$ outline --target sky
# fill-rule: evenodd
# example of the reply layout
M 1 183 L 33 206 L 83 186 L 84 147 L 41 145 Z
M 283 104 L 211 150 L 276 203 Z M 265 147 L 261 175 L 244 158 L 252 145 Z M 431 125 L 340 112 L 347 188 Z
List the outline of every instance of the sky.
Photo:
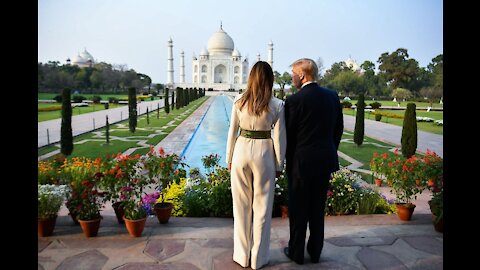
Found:
M 291 71 L 290 64 L 300 58 L 306 57 L 315 60 L 321 58 L 325 70 L 329 69 L 333 63 L 344 61 L 351 57 L 360 65 L 367 60 L 373 62 L 378 69 L 378 59 L 382 53 L 391 53 L 400 48 L 406 48 L 410 58 L 416 59 L 421 67 L 426 67 L 434 57 L 443 53 L 443 1 L 439 0 L 289 0 L 245 0 L 239 1 L 203 0 L 38 0 L 38 62 L 58 61 L 63 64 L 85 49 L 98 61 L 117 65 L 121 64 L 151 77 L 153 83 L 167 83 L 167 42 L 171 36 L 173 41 L 174 73 L 174 83 L 179 81 L 180 52 L 184 50 L 186 82 L 192 82 L 192 55 L 198 56 L 201 50 L 207 47 L 209 38 L 223 25 L 223 30 L 230 35 L 243 58 L 248 57 L 250 68 L 255 63 L 259 52 L 261 60 L 267 61 L 267 48 L 269 41 L 273 41 L 273 70 L 283 73 Z

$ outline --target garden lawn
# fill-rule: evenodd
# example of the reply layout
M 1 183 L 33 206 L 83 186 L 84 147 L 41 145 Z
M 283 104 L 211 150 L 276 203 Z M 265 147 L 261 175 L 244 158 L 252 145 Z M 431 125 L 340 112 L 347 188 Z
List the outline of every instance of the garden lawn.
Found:
M 62 118 L 61 117 L 61 109 L 62 103 L 38 103 L 38 109 L 42 108 L 55 107 L 55 106 L 60 108 L 54 111 L 38 112 L 38 122 Z M 105 104 L 95 104 L 91 103 L 88 107 L 78 107 L 72 108 L 72 116 L 103 110 L 105 110 Z M 110 103 L 109 108 L 111 109 L 127 105 L 123 104 L 116 104 Z
M 417 122 L 417 129 L 423 131 L 443 135 L 443 126 L 436 125 L 432 122 Z M 416 112 L 417 116 L 434 118 L 432 119 L 437 120 L 443 120 L 443 112 L 439 111 L 430 111 L 430 112 L 418 110 Z M 394 118 L 390 117 L 382 116 L 381 121 L 382 122 L 395 125 L 402 127 L 403 125 L 403 118 Z M 394 114 L 398 115 L 403 116 L 405 112 L 404 110 L 380 110 L 381 112 L 386 113 Z M 375 121 L 375 117 L 373 113 L 365 112 L 365 119 Z M 344 109 L 343 114 L 352 116 L 356 117 L 356 112 L 353 110 L 348 110 Z
M 380 153 L 388 152 L 391 149 L 397 147 L 365 136 L 363 142 L 361 146 L 357 146 L 353 141 L 353 133 L 345 131 L 342 136 L 342 140 L 339 147 L 339 151 L 343 153 L 364 164 L 364 165 L 359 168 L 362 169 L 370 170 L 369 164 L 375 152 Z
M 95 131 L 80 135 L 74 138 L 74 148 L 72 154 L 68 157 L 86 157 L 90 158 L 103 157 L 108 154 L 116 154 L 120 152 L 125 152 L 128 148 L 140 147 L 132 154 L 146 154 L 151 146 L 155 146 L 198 108 L 208 97 L 203 97 L 189 103 L 189 105 L 177 110 L 171 110 L 168 115 L 161 109 L 159 115 L 159 119 L 156 118 L 158 112 L 152 111 L 149 115 L 149 124 L 147 124 L 146 118 L 146 114 L 139 117 L 137 121 L 137 127 L 134 133 L 131 133 L 128 128 L 128 119 L 121 122 L 110 125 L 110 144 L 106 146 L 105 131 L 105 127 Z M 58 146 L 51 146 L 39 149 L 38 154 L 39 156 L 58 149 Z M 141 141 L 146 141 L 147 147 L 137 144 Z M 159 134 L 151 138 L 147 137 L 152 134 Z M 100 132 L 100 136 L 96 135 Z
M 378 102 L 383 106 L 392 106 L 397 107 L 399 103 L 401 108 L 402 107 L 406 107 L 408 103 L 415 103 L 417 108 L 426 108 L 430 106 L 430 102 L 416 102 L 410 101 L 400 102 L 396 102 L 389 100 L 388 101 L 384 100 L 365 100 L 366 105 L 369 105 L 374 102 Z M 437 102 L 438 103 L 433 103 L 432 106 L 434 108 L 443 108 L 443 104 L 441 104 Z M 355 100 L 350 100 L 349 102 L 353 105 L 354 105 L 359 101 Z M 344 99 L 340 100 L 342 102 L 343 100 Z

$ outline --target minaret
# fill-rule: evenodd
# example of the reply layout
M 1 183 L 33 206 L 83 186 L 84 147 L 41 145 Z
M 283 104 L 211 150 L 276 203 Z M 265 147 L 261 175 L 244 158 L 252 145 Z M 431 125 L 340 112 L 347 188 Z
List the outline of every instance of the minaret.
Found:
M 273 70 L 273 43 L 271 40 L 268 45 L 268 58 L 267 62 L 269 63 Z
M 171 36 L 168 42 L 168 54 L 167 61 L 168 59 L 167 72 L 167 84 L 169 85 L 173 85 L 174 79 L 173 57 L 173 42 Z
M 185 72 L 184 55 L 184 51 L 182 50 L 180 54 L 180 78 L 179 82 L 181 83 L 185 83 Z
M 257 62 L 261 60 L 260 57 L 260 53 L 257 53 Z

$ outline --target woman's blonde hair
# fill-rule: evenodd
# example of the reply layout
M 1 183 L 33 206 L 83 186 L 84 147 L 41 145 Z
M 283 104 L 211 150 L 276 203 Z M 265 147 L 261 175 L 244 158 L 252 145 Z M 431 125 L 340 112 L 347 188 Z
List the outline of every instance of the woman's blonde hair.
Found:
M 252 68 L 250 72 L 246 90 L 242 97 L 239 100 L 239 108 L 242 109 L 247 103 L 248 112 L 257 116 L 261 115 L 265 111 L 269 111 L 268 105 L 272 96 L 272 91 L 274 79 L 273 71 L 270 65 L 266 62 L 262 61 L 258 61 Z

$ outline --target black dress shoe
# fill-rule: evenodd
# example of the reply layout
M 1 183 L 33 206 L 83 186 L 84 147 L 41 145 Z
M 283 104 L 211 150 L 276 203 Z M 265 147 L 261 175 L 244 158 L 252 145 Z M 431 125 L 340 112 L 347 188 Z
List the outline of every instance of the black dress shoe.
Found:
M 285 255 L 291 260 L 298 264 L 302 265 L 305 262 L 297 260 L 296 260 L 291 257 L 289 252 L 289 248 L 287 247 L 285 247 L 284 250 L 283 249 Z
M 307 245 L 307 251 L 310 256 L 312 264 L 313 263 L 319 263 L 319 259 L 320 255 L 318 258 L 314 258 L 312 255 L 312 253 L 309 249 Z

